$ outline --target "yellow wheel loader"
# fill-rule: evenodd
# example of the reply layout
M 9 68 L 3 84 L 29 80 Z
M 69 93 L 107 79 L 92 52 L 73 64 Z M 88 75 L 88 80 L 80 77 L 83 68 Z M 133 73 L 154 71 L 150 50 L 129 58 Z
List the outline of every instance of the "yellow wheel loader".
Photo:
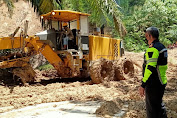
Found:
M 41 53 L 56 70 L 57 70 L 59 77 L 64 78 L 83 77 L 81 78 L 88 77 L 91 73 L 91 76 L 93 83 L 100 83 L 101 81 L 99 77 L 107 73 L 106 68 L 99 71 L 104 71 L 102 75 L 98 76 L 98 72 L 93 71 L 97 68 L 92 67 L 95 61 L 99 59 L 103 59 L 105 63 L 102 63 L 102 65 L 106 64 L 112 64 L 106 62 L 105 59 L 110 60 L 119 60 L 122 54 L 123 50 L 122 45 L 122 41 L 119 39 L 114 39 L 109 37 L 105 37 L 101 35 L 92 35 L 89 31 L 88 17 L 90 14 L 73 11 L 65 10 L 54 10 L 46 14 L 41 15 L 40 17 L 44 31 L 36 34 L 35 36 L 28 36 L 26 29 L 25 33 L 21 33 L 20 37 L 14 37 L 19 28 L 11 35 L 12 36 L 0 38 L 0 48 L 1 52 L 0 61 L 0 68 L 5 69 L 10 68 L 14 76 L 20 77 L 24 85 L 31 81 L 35 81 L 35 72 L 29 63 L 30 58 L 36 54 Z M 63 31 L 63 27 L 64 23 L 67 23 L 72 32 L 74 36 L 72 40 L 68 40 L 68 44 L 65 50 L 63 48 L 63 40 L 64 36 Z M 14 50 L 13 53 L 3 53 L 3 50 L 10 50 Z M 122 66 L 125 67 L 120 69 L 124 69 L 128 72 L 129 66 Z M 132 64 L 128 64 L 132 67 Z

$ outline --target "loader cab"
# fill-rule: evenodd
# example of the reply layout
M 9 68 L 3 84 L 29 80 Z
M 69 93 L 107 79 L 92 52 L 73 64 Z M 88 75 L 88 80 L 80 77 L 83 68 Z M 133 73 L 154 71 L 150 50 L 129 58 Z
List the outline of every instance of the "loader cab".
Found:
M 63 24 L 66 23 L 68 24 L 68 28 L 70 28 L 74 37 L 72 40 L 68 40 L 67 50 L 68 49 L 82 50 L 84 54 L 85 53 L 88 53 L 89 47 L 89 39 L 88 37 L 89 33 L 88 16 L 90 16 L 90 14 L 73 11 L 67 10 L 54 10 L 46 14 L 41 15 L 40 17 L 44 31 L 42 34 L 42 32 L 37 34 L 36 35 L 40 37 L 41 40 L 50 40 L 52 43 L 54 48 L 58 50 L 63 50 L 63 38 L 66 36 L 62 34 L 63 30 Z M 45 34 L 47 35 L 42 35 Z

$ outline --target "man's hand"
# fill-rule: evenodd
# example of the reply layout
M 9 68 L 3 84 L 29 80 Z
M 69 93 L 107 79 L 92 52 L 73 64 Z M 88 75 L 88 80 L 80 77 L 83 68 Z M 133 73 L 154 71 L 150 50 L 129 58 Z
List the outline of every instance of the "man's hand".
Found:
M 139 87 L 139 93 L 142 98 L 145 94 L 145 89 L 143 87 Z

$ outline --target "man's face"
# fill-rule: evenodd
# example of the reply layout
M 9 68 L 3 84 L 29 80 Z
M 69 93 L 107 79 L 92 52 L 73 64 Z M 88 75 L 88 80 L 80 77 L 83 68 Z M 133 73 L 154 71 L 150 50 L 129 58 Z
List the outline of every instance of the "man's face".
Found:
M 66 30 L 67 28 L 65 25 L 64 29 Z
M 146 31 L 145 36 L 148 41 L 151 39 L 151 36 L 148 31 L 147 33 Z

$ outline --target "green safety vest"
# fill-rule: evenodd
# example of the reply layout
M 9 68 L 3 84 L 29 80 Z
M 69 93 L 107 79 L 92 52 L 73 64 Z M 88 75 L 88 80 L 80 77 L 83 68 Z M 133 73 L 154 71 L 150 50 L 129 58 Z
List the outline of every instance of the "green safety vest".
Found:
M 142 81 L 142 85 L 144 88 L 147 83 L 148 85 L 148 81 L 151 82 L 158 82 L 157 78 L 158 79 L 159 79 L 161 85 L 163 85 L 167 84 L 166 69 L 167 71 L 167 50 L 160 42 L 156 41 L 155 40 L 155 44 L 153 44 L 153 47 L 148 48 L 145 53 L 145 59 L 146 65 L 145 63 L 144 73 Z

